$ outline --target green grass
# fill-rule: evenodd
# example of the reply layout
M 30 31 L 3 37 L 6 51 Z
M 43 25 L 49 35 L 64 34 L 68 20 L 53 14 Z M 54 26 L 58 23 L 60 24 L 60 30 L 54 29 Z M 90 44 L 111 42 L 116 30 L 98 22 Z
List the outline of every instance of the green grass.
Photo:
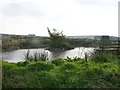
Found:
M 87 66 L 84 59 L 80 59 L 69 61 L 59 58 L 49 62 L 44 62 L 40 61 L 36 62 L 20 62 L 16 64 L 12 63 L 4 62 L 3 60 L 2 64 L 3 74 L 2 72 L 3 78 L 3 83 L 2 81 L 3 88 L 116 88 L 120 87 L 120 79 L 119 81 L 120 75 L 118 63 L 118 59 L 110 60 L 112 61 L 108 60 L 107 62 L 97 62 L 93 60 L 89 60 Z

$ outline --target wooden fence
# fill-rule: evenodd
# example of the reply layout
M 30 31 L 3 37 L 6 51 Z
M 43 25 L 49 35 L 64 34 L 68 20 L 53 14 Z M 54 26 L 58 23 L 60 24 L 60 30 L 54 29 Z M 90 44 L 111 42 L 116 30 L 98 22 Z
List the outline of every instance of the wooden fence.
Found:
M 107 42 L 108 42 L 107 39 L 105 42 L 102 41 L 102 45 L 100 44 L 98 48 L 94 49 L 97 51 L 101 51 L 112 52 L 117 52 L 119 55 L 120 51 L 120 38 L 119 36 L 117 40 L 110 40 L 108 41 L 110 42 L 108 43 L 106 44 L 103 44 Z

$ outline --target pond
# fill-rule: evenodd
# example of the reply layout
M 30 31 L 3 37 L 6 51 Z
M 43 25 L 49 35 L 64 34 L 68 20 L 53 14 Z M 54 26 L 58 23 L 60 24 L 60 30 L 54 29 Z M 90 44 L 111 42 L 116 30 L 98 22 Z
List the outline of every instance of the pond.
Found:
M 41 53 L 39 52 L 44 52 L 48 54 L 49 61 L 50 60 L 52 60 L 59 57 L 61 58 L 65 58 L 64 59 L 68 57 L 72 58 L 77 56 L 78 57 L 84 58 L 84 53 L 86 53 L 90 56 L 94 51 L 94 48 L 89 48 L 81 47 L 77 47 L 71 50 L 64 51 L 58 52 L 51 52 L 47 50 L 44 49 L 46 48 L 33 49 L 29 49 L 29 50 L 31 54 L 34 54 L 36 52 Z M 2 60 L 10 62 L 12 62 L 16 63 L 21 61 L 25 61 L 25 56 L 28 50 L 28 49 L 18 49 L 20 50 L 15 50 L 7 52 L 2 53 Z

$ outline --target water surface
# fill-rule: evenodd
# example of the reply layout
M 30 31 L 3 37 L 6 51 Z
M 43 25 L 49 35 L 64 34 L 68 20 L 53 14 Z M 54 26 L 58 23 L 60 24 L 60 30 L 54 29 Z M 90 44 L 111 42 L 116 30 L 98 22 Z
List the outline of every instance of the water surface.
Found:
M 72 58 L 77 56 L 78 57 L 84 58 L 84 53 L 86 53 L 90 56 L 94 51 L 94 48 L 86 48 L 82 47 L 78 47 L 76 48 L 75 48 L 71 50 L 64 51 L 60 52 L 51 52 L 47 50 L 44 49 L 46 48 L 33 49 L 29 49 L 29 50 L 31 54 L 34 54 L 36 52 L 41 53 L 39 52 L 44 52 L 48 54 L 48 56 L 49 60 L 50 60 L 60 57 L 61 58 L 65 58 L 69 57 Z M 17 63 L 15 62 L 25 61 L 25 56 L 28 50 L 28 49 L 18 49 L 20 50 L 15 50 L 8 52 L 6 52 L 2 53 L 2 60 L 10 62 L 14 62 Z

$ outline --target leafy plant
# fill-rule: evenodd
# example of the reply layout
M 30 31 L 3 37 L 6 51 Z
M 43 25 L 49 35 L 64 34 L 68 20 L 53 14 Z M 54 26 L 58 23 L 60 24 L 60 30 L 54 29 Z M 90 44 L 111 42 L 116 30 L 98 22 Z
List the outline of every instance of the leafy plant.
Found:
M 64 60 L 60 58 L 56 58 L 55 60 L 51 60 L 53 61 L 51 62 L 57 66 L 63 65 L 64 64 Z
M 17 65 L 19 67 L 23 67 L 27 66 L 30 62 L 29 61 L 26 61 L 22 62 L 18 62 Z
M 75 65 L 75 64 L 68 62 L 70 63 L 66 63 L 64 64 L 62 69 L 65 70 L 73 70 L 77 68 Z
M 49 63 L 50 64 L 43 62 L 36 62 L 38 63 L 34 63 L 27 66 L 27 69 L 31 71 L 49 71 L 54 68 L 54 65 Z
M 67 58 L 65 60 L 69 62 L 78 61 L 82 59 L 78 57 L 77 56 L 72 58 L 71 58 L 67 56 Z
M 92 60 L 102 62 L 106 62 L 111 60 L 115 58 L 114 57 L 112 53 L 104 52 L 95 52 L 93 56 L 92 55 Z

